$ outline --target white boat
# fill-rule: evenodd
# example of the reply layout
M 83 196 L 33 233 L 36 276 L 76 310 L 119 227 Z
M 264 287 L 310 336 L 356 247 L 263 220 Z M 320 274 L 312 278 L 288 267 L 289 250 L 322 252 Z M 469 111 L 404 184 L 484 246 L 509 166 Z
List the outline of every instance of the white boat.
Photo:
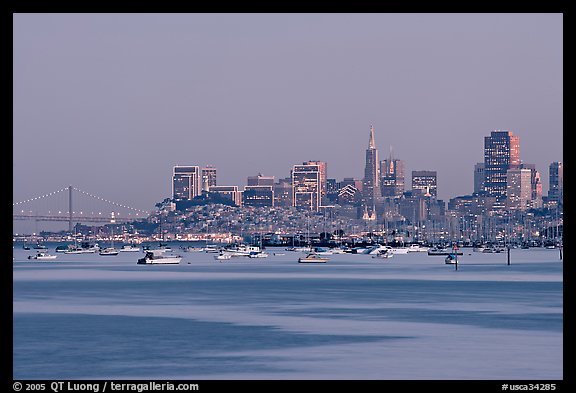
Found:
M 42 252 L 38 252 L 37 254 L 32 256 L 33 255 L 28 256 L 28 259 L 45 260 L 52 260 L 57 258 L 57 256 Z
M 120 249 L 119 251 L 124 252 L 140 252 L 141 250 L 139 246 L 131 245 L 123 245 Z
M 437 255 L 440 256 L 447 256 L 447 255 L 456 253 L 458 255 L 463 255 L 463 252 L 457 249 L 456 250 L 448 248 L 435 246 L 428 249 L 428 255 L 431 256 Z
M 259 246 L 251 245 L 239 244 L 237 245 L 225 248 L 225 252 L 230 254 L 233 257 L 249 257 L 251 253 L 257 253 L 262 252 L 261 248 Z
M 261 251 L 258 252 L 254 251 L 247 256 L 250 258 L 266 258 L 270 255 L 268 253 Z
M 329 259 L 329 258 L 317 255 L 316 253 L 308 253 L 306 257 L 302 257 L 298 259 L 299 264 L 300 263 L 326 263 Z
M 181 256 L 172 254 L 167 254 L 165 249 L 154 249 L 145 251 L 145 257 L 138 259 L 137 264 L 179 264 L 182 258 Z
M 402 254 L 407 254 L 409 251 L 409 247 L 393 247 L 392 249 L 392 253 L 397 255 Z
M 428 248 L 424 247 L 423 247 L 419 244 L 410 244 L 408 247 L 408 252 L 427 252 Z
M 119 251 L 113 247 L 108 247 L 103 249 L 102 248 L 99 252 L 99 255 L 104 256 L 114 256 L 119 254 Z
M 334 252 L 330 249 L 326 249 L 321 247 L 314 247 L 313 250 L 314 253 L 318 255 L 332 255 L 333 253 Z
M 363 254 L 376 255 L 380 253 L 385 251 L 388 252 L 393 252 L 393 248 L 389 246 L 385 245 L 381 245 L 379 244 L 365 249 L 365 251 L 361 252 Z
M 390 258 L 394 256 L 394 252 L 390 250 L 386 249 L 383 249 L 376 253 L 377 254 L 372 255 L 372 258 Z
M 231 259 L 232 255 L 228 253 L 221 253 L 219 254 L 214 256 L 214 259 L 219 260 L 227 260 Z

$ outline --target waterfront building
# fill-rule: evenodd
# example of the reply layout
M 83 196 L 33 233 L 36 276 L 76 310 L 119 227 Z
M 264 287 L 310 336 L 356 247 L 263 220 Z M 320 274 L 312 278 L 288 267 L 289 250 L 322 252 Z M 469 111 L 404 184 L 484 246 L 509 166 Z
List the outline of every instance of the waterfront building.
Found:
M 484 165 L 485 179 L 484 190 L 490 195 L 505 199 L 507 191 L 507 183 L 506 185 L 507 171 L 510 169 L 516 169 L 520 167 L 520 158 L 519 137 L 514 135 L 511 131 L 505 130 L 493 130 L 490 136 L 484 137 Z
M 294 165 L 292 171 L 292 188 L 293 192 L 292 196 L 293 206 L 296 207 L 303 208 L 315 211 L 318 211 L 321 200 L 320 167 L 316 164 L 308 164 L 304 163 L 301 165 Z
M 384 197 L 389 197 L 400 198 L 405 190 L 405 183 L 404 160 L 393 159 L 392 154 L 392 149 L 390 149 L 390 154 L 389 159 L 380 161 L 381 189 L 381 195 Z
M 562 205 L 563 201 L 563 162 L 552 162 L 549 167 L 549 181 L 548 202 L 555 202 L 559 205 Z
M 371 124 L 370 128 L 369 145 L 365 153 L 365 168 L 363 182 L 363 205 L 366 206 L 369 216 L 372 216 L 372 212 L 376 210 L 376 205 L 381 196 L 380 183 L 380 176 L 378 156 L 378 152 L 375 143 L 374 128 Z
M 210 193 L 215 193 L 225 198 L 229 199 L 238 206 L 242 206 L 242 192 L 238 190 L 238 186 L 229 186 L 218 185 L 210 187 Z
M 243 206 L 267 206 L 274 207 L 274 185 L 251 185 L 244 187 L 243 198 Z
M 201 194 L 200 171 L 199 166 L 173 166 L 172 185 L 172 196 L 175 201 L 189 200 Z
M 412 191 L 416 191 L 420 190 L 424 195 L 428 194 L 433 197 L 437 197 L 437 171 L 417 170 L 412 172 Z
M 206 191 L 206 192 L 210 191 L 210 187 L 216 186 L 217 184 L 216 175 L 217 177 L 217 172 L 216 168 L 210 165 L 204 167 L 201 172 L 202 180 L 202 191 Z

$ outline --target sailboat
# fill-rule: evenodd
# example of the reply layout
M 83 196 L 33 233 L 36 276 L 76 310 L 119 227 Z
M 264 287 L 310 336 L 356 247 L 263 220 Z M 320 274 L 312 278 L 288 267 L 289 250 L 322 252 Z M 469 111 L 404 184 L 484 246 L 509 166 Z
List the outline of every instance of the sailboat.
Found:
M 119 251 L 118 250 L 114 248 L 114 241 L 113 226 L 111 226 L 111 247 L 108 247 L 103 249 L 99 251 L 99 255 L 104 256 L 111 256 L 118 255 Z M 115 222 L 114 212 L 112 212 L 112 214 L 111 223 L 114 224 Z

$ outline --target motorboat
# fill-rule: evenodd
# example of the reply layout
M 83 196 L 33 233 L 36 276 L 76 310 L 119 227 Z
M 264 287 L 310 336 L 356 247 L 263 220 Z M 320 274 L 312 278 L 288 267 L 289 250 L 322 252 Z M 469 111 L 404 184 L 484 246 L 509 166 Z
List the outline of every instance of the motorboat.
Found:
M 39 252 L 35 255 L 30 255 L 29 254 L 28 259 L 43 260 L 52 260 L 57 258 L 57 256 L 42 252 Z
M 308 253 L 306 257 L 302 257 L 298 259 L 299 264 L 300 263 L 325 263 L 330 259 L 324 256 L 321 256 L 315 253 Z
M 381 249 L 383 250 L 379 250 L 376 254 L 372 255 L 372 258 L 390 258 L 394 256 L 394 252 L 388 249 Z
M 229 253 L 222 252 L 217 255 L 214 256 L 214 259 L 219 260 L 227 260 L 231 259 L 232 255 Z
M 137 260 L 137 264 L 179 264 L 182 258 L 181 256 L 173 254 L 168 254 L 165 249 L 152 249 L 145 251 L 145 256 Z
M 463 255 L 463 252 L 458 249 L 452 249 L 445 247 L 435 246 L 430 248 L 429 247 L 428 252 L 427 252 L 429 256 L 447 256 L 450 254 Z
M 107 247 L 105 248 L 104 248 L 99 251 L 99 255 L 104 256 L 114 256 L 119 254 L 119 251 L 113 247 Z
M 233 257 L 249 257 L 251 253 L 258 253 L 262 252 L 260 246 L 252 245 L 239 244 L 224 248 L 224 252 L 228 253 Z
M 132 245 L 128 244 L 130 245 L 123 245 L 120 249 L 119 251 L 124 252 L 140 252 L 141 250 L 139 246 Z
M 392 247 L 392 253 L 397 255 L 402 254 L 406 254 L 410 251 L 409 248 L 410 247 Z
M 270 255 L 268 253 L 261 251 L 252 251 L 254 252 L 249 252 L 251 253 L 247 256 L 250 258 L 266 258 Z
M 421 244 L 413 243 L 415 244 L 410 244 L 408 247 L 408 252 L 427 252 L 428 249 L 427 248 L 420 245 Z

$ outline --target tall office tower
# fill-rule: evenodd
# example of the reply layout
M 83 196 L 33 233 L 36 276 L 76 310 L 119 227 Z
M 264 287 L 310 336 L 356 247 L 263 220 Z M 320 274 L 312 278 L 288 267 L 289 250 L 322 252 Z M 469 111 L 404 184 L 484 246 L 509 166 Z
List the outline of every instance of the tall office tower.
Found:
M 521 166 L 522 169 L 529 169 L 531 172 L 531 195 L 530 208 L 542 208 L 542 186 L 540 174 L 536 169 L 534 164 L 528 164 L 522 163 Z
M 532 194 L 531 177 L 531 170 L 529 169 L 514 168 L 507 171 L 507 177 L 506 181 L 507 189 L 506 207 L 510 210 L 517 210 L 524 211 L 530 207 Z
M 474 185 L 473 192 L 475 193 L 479 193 L 484 191 L 485 178 L 484 163 L 477 163 L 474 167 Z
M 273 188 L 274 192 L 274 206 L 279 206 L 286 207 L 293 206 L 292 199 L 292 181 L 290 176 L 289 178 L 279 179 L 278 182 L 274 184 Z
M 201 194 L 200 174 L 200 170 L 199 166 L 173 166 L 172 185 L 172 193 L 173 199 L 177 201 L 182 200 L 189 200 Z
M 392 151 L 390 151 L 389 159 L 380 161 L 381 187 L 381 195 L 383 196 L 396 198 L 397 197 L 401 197 L 405 190 L 405 182 L 404 161 L 392 158 Z
M 552 162 L 549 167 L 549 185 L 548 198 L 549 200 L 558 202 L 560 205 L 563 201 L 563 162 Z
M 327 163 L 322 161 L 307 161 L 302 164 L 305 165 L 318 165 L 320 177 L 320 191 L 321 195 L 320 206 L 321 204 L 322 206 L 323 200 L 326 196 L 327 190 Z
M 202 168 L 202 191 L 210 191 L 210 187 L 215 186 L 217 185 L 216 176 L 216 168 L 212 166 L 209 165 L 204 168 Z
M 511 131 L 506 131 L 496 130 L 491 132 L 491 135 L 484 138 L 484 160 L 485 182 L 484 189 L 490 196 L 494 196 L 500 199 L 506 197 L 507 190 L 506 179 L 506 174 L 509 169 L 516 169 L 520 167 L 519 137 L 514 135 Z
M 326 180 L 326 194 L 327 204 L 333 205 L 333 204 L 337 203 L 339 189 L 337 180 L 333 178 L 331 178 Z
M 315 211 L 318 211 L 320 204 L 321 194 L 320 170 L 319 165 L 313 164 L 304 164 L 302 165 L 294 165 L 292 172 L 292 198 L 294 207 L 299 207 Z
M 261 174 L 259 174 L 255 176 L 249 176 L 247 179 L 247 186 L 273 186 L 274 184 L 275 177 L 273 176 L 264 176 Z
M 422 170 L 420 171 L 412 171 L 412 190 L 414 191 L 418 190 L 421 194 L 425 195 L 429 194 L 435 198 L 437 197 L 437 171 L 430 171 Z
M 372 215 L 375 211 L 376 201 L 381 197 L 379 168 L 378 153 L 375 145 L 374 128 L 371 124 L 370 129 L 369 146 L 366 150 L 365 169 L 363 183 L 363 204 L 367 209 L 369 215 Z

